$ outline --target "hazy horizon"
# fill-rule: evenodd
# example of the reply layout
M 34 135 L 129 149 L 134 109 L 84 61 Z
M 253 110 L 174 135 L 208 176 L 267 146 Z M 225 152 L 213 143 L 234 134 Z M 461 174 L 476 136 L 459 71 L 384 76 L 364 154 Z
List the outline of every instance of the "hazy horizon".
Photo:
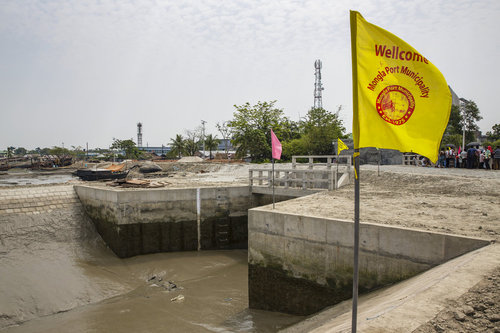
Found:
M 483 134 L 500 121 L 493 89 L 500 74 L 499 67 L 493 64 L 500 54 L 497 34 L 500 29 L 500 1 L 434 1 L 429 3 L 392 1 L 329 1 L 323 0 L 239 1 L 95 1 L 81 2 L 57 0 L 49 2 L 22 0 L 2 3 L 0 7 L 0 41 L 3 49 L 0 55 L 0 105 L 2 112 L 0 131 L 0 150 L 11 146 L 29 149 L 57 146 L 83 146 L 109 148 L 114 138 L 136 140 L 136 123 L 143 123 L 143 146 L 166 146 L 174 136 L 201 126 L 201 120 L 206 121 L 206 133 L 221 136 L 214 125 L 231 119 L 235 105 L 277 100 L 276 106 L 283 109 L 286 116 L 296 121 L 313 106 L 314 60 L 322 60 L 323 107 L 333 113 L 342 105 L 340 116 L 349 133 L 352 125 L 352 109 L 349 10 L 357 10 L 369 21 L 397 35 L 411 45 L 438 67 L 457 95 L 476 102 L 484 119 L 478 123 Z

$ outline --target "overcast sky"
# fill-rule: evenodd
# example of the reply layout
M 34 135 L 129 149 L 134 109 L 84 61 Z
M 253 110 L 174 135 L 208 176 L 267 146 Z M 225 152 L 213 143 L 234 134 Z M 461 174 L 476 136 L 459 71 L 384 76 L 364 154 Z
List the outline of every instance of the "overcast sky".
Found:
M 500 70 L 500 1 L 415 1 L 263 0 L 75 1 L 46 1 L 0 0 L 0 150 L 10 146 L 27 148 L 61 146 L 83 146 L 108 148 L 114 138 L 136 140 L 136 122 L 143 122 L 143 145 L 156 146 L 169 143 L 171 138 L 207 121 L 206 133 L 218 134 L 214 124 L 233 118 L 234 105 L 274 100 L 293 121 L 305 115 L 313 104 L 315 58 L 323 61 L 323 107 L 333 112 L 342 104 L 341 118 L 351 133 L 352 110 L 349 9 L 360 11 L 366 20 L 390 31 L 406 41 L 438 67 L 459 97 L 475 100 L 484 119 L 478 123 L 483 133 L 500 121 L 498 101 Z

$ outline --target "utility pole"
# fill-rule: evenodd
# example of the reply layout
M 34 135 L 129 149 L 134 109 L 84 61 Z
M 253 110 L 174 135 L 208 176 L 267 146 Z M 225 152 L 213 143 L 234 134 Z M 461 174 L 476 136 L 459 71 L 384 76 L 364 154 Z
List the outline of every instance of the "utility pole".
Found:
M 465 150 L 465 129 L 466 125 L 465 116 L 465 104 L 469 101 L 465 100 L 467 99 L 461 98 L 459 99 L 460 111 L 462 118 L 463 136 L 462 149 Z
M 206 121 L 202 120 L 201 119 L 202 127 L 202 135 L 203 151 L 203 158 L 205 158 L 205 127 Z

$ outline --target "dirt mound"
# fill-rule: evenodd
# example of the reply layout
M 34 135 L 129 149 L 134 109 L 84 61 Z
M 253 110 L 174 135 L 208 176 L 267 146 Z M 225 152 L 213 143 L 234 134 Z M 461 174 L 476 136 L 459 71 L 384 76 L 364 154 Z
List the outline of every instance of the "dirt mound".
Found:
M 205 161 L 201 158 L 196 156 L 189 156 L 181 158 L 178 162 L 185 163 L 196 163 L 203 162 Z

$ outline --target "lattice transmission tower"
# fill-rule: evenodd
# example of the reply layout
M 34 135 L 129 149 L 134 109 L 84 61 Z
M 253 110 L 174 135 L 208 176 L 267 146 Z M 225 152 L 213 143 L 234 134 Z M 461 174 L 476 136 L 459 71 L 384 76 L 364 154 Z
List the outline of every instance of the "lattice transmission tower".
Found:
M 322 91 L 325 89 L 322 87 L 321 78 L 321 71 L 322 63 L 319 59 L 314 62 L 315 72 L 315 79 L 314 100 L 314 108 L 322 108 Z
M 140 123 L 137 123 L 137 145 L 138 147 L 142 147 L 142 123 L 138 122 Z

